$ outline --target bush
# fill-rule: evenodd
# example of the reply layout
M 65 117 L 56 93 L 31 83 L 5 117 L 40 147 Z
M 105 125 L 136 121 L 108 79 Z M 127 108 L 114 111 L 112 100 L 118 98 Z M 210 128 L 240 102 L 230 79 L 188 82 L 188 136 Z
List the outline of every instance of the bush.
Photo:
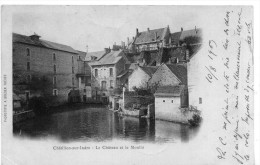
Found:
M 191 127 L 196 127 L 200 125 L 202 118 L 200 115 L 196 114 L 195 113 L 192 117 L 192 119 L 188 120 L 189 123 Z

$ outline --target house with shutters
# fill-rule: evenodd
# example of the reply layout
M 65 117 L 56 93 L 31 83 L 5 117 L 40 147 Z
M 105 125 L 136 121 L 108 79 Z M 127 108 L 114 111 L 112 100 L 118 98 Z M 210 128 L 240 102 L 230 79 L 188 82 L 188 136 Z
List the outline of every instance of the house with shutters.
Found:
M 121 74 L 123 72 L 122 71 L 126 70 L 126 64 L 130 64 L 130 63 L 125 56 L 124 52 L 122 50 L 114 51 L 112 50 L 97 61 L 90 63 L 91 69 L 91 82 L 92 94 L 92 98 L 99 100 L 102 99 L 106 101 L 104 102 L 108 101 L 108 97 L 112 95 L 113 95 L 113 91 L 118 87 L 117 82 L 117 75 Z

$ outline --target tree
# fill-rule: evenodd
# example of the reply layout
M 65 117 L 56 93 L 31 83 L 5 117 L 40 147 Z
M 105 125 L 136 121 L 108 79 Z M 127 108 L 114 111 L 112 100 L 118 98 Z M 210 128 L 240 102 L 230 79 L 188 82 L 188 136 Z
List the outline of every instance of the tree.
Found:
M 201 37 L 197 36 L 187 36 L 189 37 L 185 37 L 183 40 L 183 44 L 184 43 L 188 45 L 201 43 L 202 39 Z

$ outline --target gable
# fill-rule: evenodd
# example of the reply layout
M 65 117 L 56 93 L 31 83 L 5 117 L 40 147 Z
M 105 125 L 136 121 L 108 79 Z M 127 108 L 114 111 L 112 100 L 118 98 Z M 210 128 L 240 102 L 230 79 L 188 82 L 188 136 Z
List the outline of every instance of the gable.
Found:
M 175 76 L 177 75 L 174 75 L 170 69 L 164 64 L 160 66 L 154 74 L 151 79 L 149 83 L 151 85 L 155 85 L 157 84 L 161 86 L 176 85 L 182 82 Z

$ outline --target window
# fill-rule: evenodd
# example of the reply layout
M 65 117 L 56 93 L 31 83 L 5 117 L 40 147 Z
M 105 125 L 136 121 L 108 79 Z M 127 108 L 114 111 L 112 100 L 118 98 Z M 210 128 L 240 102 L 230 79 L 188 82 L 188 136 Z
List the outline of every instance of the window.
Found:
M 162 101 L 165 102 L 165 100 Z
M 102 85 L 101 83 L 102 87 L 101 85 L 102 90 L 105 90 L 106 88 L 106 81 L 102 81 Z
M 113 88 L 114 86 L 114 81 L 112 80 L 110 80 L 110 88 Z
M 98 77 L 98 69 L 95 69 L 95 77 Z
M 30 62 L 27 62 L 27 69 L 29 72 L 30 68 Z
M 29 56 L 30 56 L 30 49 L 28 48 L 26 48 L 26 55 Z
M 72 67 L 72 73 L 74 73 L 74 67 Z
M 57 80 L 56 76 L 54 77 L 53 78 L 53 85 L 56 85 Z
M 110 75 L 112 78 L 113 74 L 113 68 L 110 68 Z
M 31 81 L 31 75 L 27 75 L 27 83 L 30 83 Z
M 173 99 L 171 102 L 173 103 Z
M 57 89 L 53 89 L 53 96 L 57 96 L 58 94 L 58 90 Z
M 202 98 L 200 96 L 199 100 L 199 104 L 202 104 Z
M 29 101 L 30 95 L 30 91 L 25 91 L 26 102 L 28 103 Z
M 81 60 L 81 58 L 82 57 L 78 56 L 78 60 Z
M 56 73 L 56 65 L 53 66 L 54 73 Z
M 53 53 L 53 61 L 56 61 L 56 55 L 57 54 Z
M 74 77 L 72 77 L 72 84 L 74 87 Z
M 74 62 L 74 57 L 72 55 L 72 65 Z

